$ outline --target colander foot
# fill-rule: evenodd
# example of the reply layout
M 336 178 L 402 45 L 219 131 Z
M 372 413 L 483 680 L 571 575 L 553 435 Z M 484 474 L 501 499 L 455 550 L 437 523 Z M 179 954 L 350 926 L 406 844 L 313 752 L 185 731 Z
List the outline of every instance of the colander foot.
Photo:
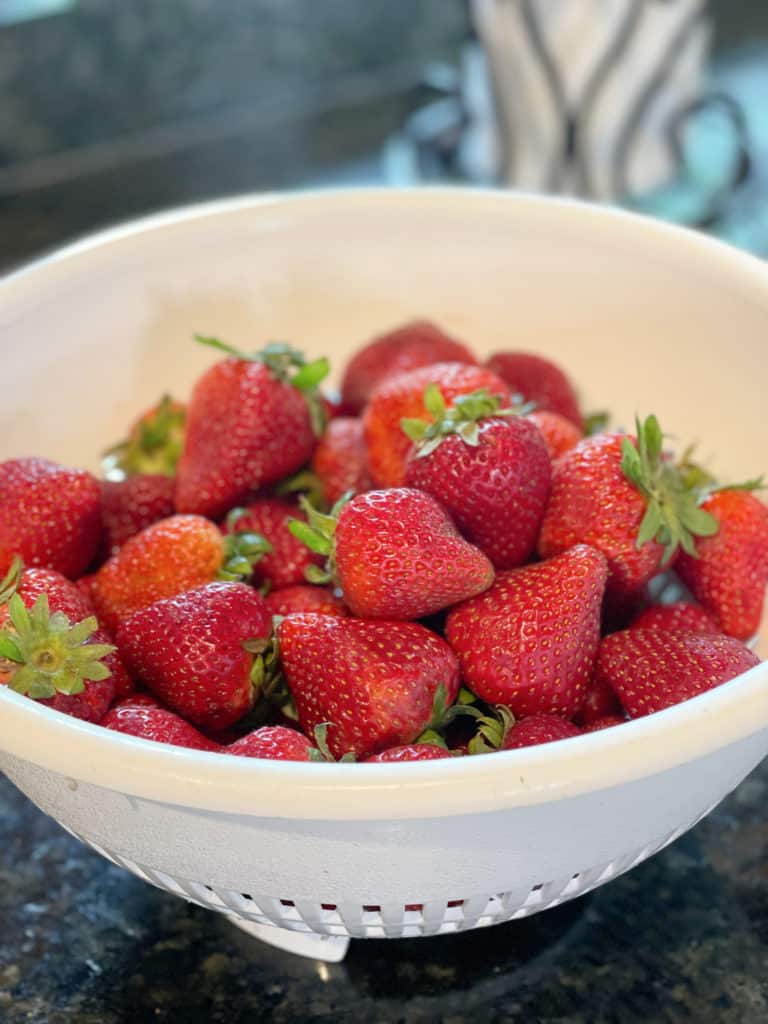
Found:
M 311 933 L 294 931 L 274 926 L 263 925 L 229 914 L 229 918 L 234 925 L 249 935 L 274 947 L 287 951 L 296 955 L 327 962 L 339 962 L 344 959 L 349 945 L 349 939 L 345 937 L 322 935 Z

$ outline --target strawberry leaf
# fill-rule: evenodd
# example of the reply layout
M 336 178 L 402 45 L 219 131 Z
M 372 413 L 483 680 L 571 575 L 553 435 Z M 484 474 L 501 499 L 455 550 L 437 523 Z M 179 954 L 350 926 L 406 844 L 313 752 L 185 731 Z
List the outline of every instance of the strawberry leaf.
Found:
M 330 539 L 304 521 L 293 518 L 287 519 L 287 526 L 291 533 L 311 550 L 316 553 L 326 556 L 330 555 L 332 551 L 332 543 Z
M 302 391 L 306 391 L 317 387 L 327 376 L 330 370 L 330 365 L 329 361 L 326 357 L 322 357 L 310 363 L 307 363 L 296 372 L 291 380 L 293 386 Z
M 4 632 L 0 634 L 0 658 L 17 663 L 23 663 L 23 657 L 18 646 L 13 638 L 9 633 Z

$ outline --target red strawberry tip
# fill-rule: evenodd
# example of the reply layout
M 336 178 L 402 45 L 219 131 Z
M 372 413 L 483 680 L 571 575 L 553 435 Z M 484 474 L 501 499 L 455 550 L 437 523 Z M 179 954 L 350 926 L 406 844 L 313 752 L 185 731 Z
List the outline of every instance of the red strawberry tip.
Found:
M 253 353 L 246 353 L 214 337 L 195 334 L 194 338 L 199 343 L 213 348 L 237 359 L 261 363 L 267 367 L 273 378 L 283 383 L 292 385 L 303 394 L 307 402 L 314 434 L 319 437 L 324 431 L 326 420 L 326 413 L 318 386 L 331 370 L 328 358 L 323 356 L 308 363 L 302 352 L 284 343 L 275 342 L 267 344 L 263 349 Z
M 646 508 L 635 543 L 638 549 L 648 542 L 654 540 L 665 547 L 661 565 L 667 565 L 680 547 L 687 553 L 696 556 L 695 537 L 713 536 L 720 526 L 714 517 L 699 507 L 700 494 L 696 489 L 686 488 L 682 474 L 677 466 L 662 457 L 663 435 L 656 416 L 651 414 L 642 421 L 636 417 L 636 443 L 628 437 L 623 438 L 621 468 L 627 480 L 634 485 L 646 501 Z
M 15 592 L 8 602 L 10 623 L 0 633 L 0 658 L 9 666 L 12 674 L 8 682 L 10 689 L 35 699 L 48 699 L 58 694 L 75 695 L 83 692 L 87 682 L 107 679 L 112 673 L 102 659 L 117 649 L 111 644 L 89 643 L 89 638 L 100 628 L 96 616 L 90 616 L 73 625 L 63 612 L 50 612 L 47 593 L 43 593 L 37 599 L 31 609 L 27 609 L 21 597 Z

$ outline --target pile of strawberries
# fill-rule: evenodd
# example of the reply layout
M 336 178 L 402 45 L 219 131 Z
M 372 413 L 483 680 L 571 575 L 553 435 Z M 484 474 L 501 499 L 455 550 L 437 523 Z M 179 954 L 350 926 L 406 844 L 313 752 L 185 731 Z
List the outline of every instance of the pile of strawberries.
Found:
M 197 338 L 218 351 L 219 359 L 199 378 L 186 406 L 165 396 L 105 455 L 106 480 L 35 457 L 11 459 L 0 467 L 0 682 L 56 710 L 123 733 L 195 749 L 251 757 L 299 760 L 424 760 L 497 751 L 572 737 L 667 708 L 744 673 L 759 661 L 745 643 L 758 630 L 768 576 L 768 510 L 754 494 L 761 481 L 722 487 L 686 455 L 676 462 L 653 415 L 637 422 L 634 434 L 609 431 L 599 417 L 584 421 L 573 386 L 559 367 L 537 355 L 503 351 L 481 364 L 467 347 L 430 323 L 416 321 L 373 340 L 349 360 L 338 400 L 319 389 L 330 367 L 279 343 L 246 355 L 213 338 Z M 660 604 L 653 596 L 675 579 L 681 600 Z

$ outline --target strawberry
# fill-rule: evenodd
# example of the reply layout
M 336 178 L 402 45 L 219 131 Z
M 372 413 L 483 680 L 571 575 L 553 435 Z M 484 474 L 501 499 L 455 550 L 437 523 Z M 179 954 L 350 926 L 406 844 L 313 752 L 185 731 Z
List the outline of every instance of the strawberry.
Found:
M 62 576 L 60 586 L 54 581 L 52 586 L 53 608 L 45 590 L 33 599 L 28 585 L 23 596 L 14 589 L 19 584 L 20 564 L 17 560 L 3 583 L 2 628 L 0 632 L 0 683 L 58 711 L 89 722 L 99 722 L 115 697 L 115 682 L 104 658 L 115 650 L 111 644 L 97 642 L 98 622 L 93 615 L 80 616 L 80 593 Z M 76 613 L 71 619 L 54 605 L 58 603 Z M 47 572 L 47 570 L 29 570 L 26 572 Z
M 24 601 L 26 608 L 31 608 L 43 593 L 47 596 L 49 609 L 67 616 L 71 623 L 79 623 L 94 614 L 93 607 L 89 599 L 84 596 L 79 586 L 52 569 L 29 568 L 22 571 L 19 566 L 12 566 L 8 576 L 0 586 L 0 629 L 8 622 L 8 608 L 7 603 L 14 592 Z M 133 692 L 133 681 L 129 675 L 117 650 L 102 657 L 103 663 L 111 672 L 110 686 L 103 684 L 102 690 L 114 689 L 116 697 L 123 697 Z M 90 642 L 112 645 L 112 638 L 109 633 L 99 627 L 90 638 Z M 58 703 L 66 703 L 69 698 L 61 697 Z
M 287 527 L 291 519 L 307 520 L 305 514 L 290 502 L 279 498 L 266 497 L 257 499 L 241 509 L 232 510 L 223 529 L 227 533 L 246 533 L 258 535 L 266 539 L 271 549 L 260 558 L 254 572 L 253 583 L 258 586 L 267 582 L 270 588 L 278 589 L 305 582 L 306 567 L 313 564 L 322 565 L 322 558 L 308 549 Z
M 8 571 L 15 555 L 19 555 L 26 565 L 50 568 L 70 578 L 84 574 L 97 551 L 101 534 L 101 521 L 99 487 L 95 478 L 85 471 L 67 468 L 43 458 L 19 458 L 0 463 L 0 577 Z
M 696 634 L 688 632 L 652 628 L 624 630 L 606 637 L 601 643 L 596 663 L 595 678 L 599 684 L 606 683 L 615 691 L 628 715 L 633 718 L 659 711 L 698 695 L 731 679 L 758 664 L 760 659 L 740 641 L 729 636 Z
M 557 413 L 582 430 L 582 419 L 575 390 L 564 372 L 550 360 L 538 355 L 521 352 L 499 352 L 487 359 L 484 365 L 506 383 L 512 393 L 520 395 L 525 401 L 535 402 L 537 409 Z
M 242 757 L 261 758 L 278 760 L 305 761 L 314 760 L 310 755 L 315 748 L 308 737 L 294 729 L 279 725 L 260 727 L 223 748 L 222 752 Z
M 71 623 L 79 623 L 95 614 L 90 599 L 84 596 L 79 586 L 52 569 L 29 568 L 24 570 L 17 560 L 11 567 L 5 579 L 0 585 L 0 629 L 8 623 L 8 602 L 15 592 L 30 609 L 43 593 L 47 596 L 49 610 L 67 616 Z M 117 697 L 123 697 L 133 692 L 133 681 L 129 675 L 116 649 L 102 658 L 104 664 L 111 672 L 111 684 Z M 91 635 L 90 642 L 112 645 L 112 636 L 100 627 Z
M 606 561 L 599 551 L 581 544 L 548 561 L 500 573 L 491 589 L 449 611 L 446 623 L 446 639 L 459 657 L 464 681 L 482 700 L 507 706 L 515 716 L 554 714 L 569 717 L 578 711 L 585 696 L 599 640 L 600 609 L 607 572 Z
M 196 725 L 208 729 L 225 729 L 244 716 L 252 707 L 258 694 L 258 673 L 263 666 L 257 655 L 271 633 L 271 618 L 261 596 L 248 585 L 234 582 L 218 582 L 203 585 L 139 609 L 120 627 L 116 639 L 120 652 L 135 676 L 169 707 Z
M 166 394 L 154 405 L 142 414 L 131 428 L 127 439 L 116 444 L 104 453 L 103 466 L 107 476 L 111 479 L 119 479 L 136 474 L 144 474 L 173 476 L 184 444 L 186 409 L 184 405 Z
M 428 415 L 423 401 L 426 387 L 434 383 L 439 389 L 446 404 L 450 404 L 461 395 L 484 389 L 505 405 L 509 404 L 509 390 L 498 376 L 480 367 L 453 362 L 427 366 L 389 378 L 376 389 L 363 416 L 364 434 L 368 450 L 368 466 L 373 481 L 381 487 L 395 487 L 404 484 L 406 463 L 411 443 L 400 427 L 403 418 L 423 418 Z
M 277 343 L 249 356 L 215 339 L 198 337 L 199 341 L 229 354 L 229 358 L 215 364 L 197 380 L 189 404 L 185 446 L 177 469 L 176 510 L 220 518 L 253 491 L 277 481 L 301 467 L 311 457 L 317 435 L 323 431 L 323 414 L 317 386 L 327 372 L 328 364 L 324 358 L 308 364 L 301 353 Z
M 265 602 L 271 615 L 279 615 L 283 616 L 305 612 L 311 612 L 346 617 L 349 613 L 341 599 L 335 595 L 331 587 L 308 584 L 298 584 L 272 591 L 266 595 Z
M 510 569 L 526 562 L 534 550 L 549 495 L 551 476 L 550 460 L 546 446 L 537 428 L 525 418 L 515 415 L 512 409 L 500 410 L 498 400 L 481 391 L 458 397 L 451 408 L 447 408 L 438 387 L 431 385 L 425 391 L 424 404 L 432 419 L 431 423 L 417 419 L 404 419 L 402 428 L 415 443 L 406 467 L 406 485 L 432 494 L 450 514 L 464 537 L 483 551 L 498 570 Z
M 312 470 L 320 480 L 324 499 L 330 506 L 347 492 L 361 493 L 373 487 L 367 465 L 367 449 L 364 438 L 362 419 L 349 417 L 339 417 L 332 420 L 317 445 L 312 460 Z
M 619 715 L 607 715 L 600 718 L 596 719 L 585 725 L 583 731 L 589 733 L 598 731 L 618 725 L 622 725 L 626 723 L 626 719 Z
M 676 563 L 676 570 L 693 595 L 716 620 L 720 629 L 727 634 L 743 640 L 753 636 L 758 630 L 762 616 L 765 591 L 768 583 L 768 508 L 746 489 L 724 488 L 710 495 L 702 504 L 702 509 L 714 518 L 719 525 L 717 534 L 700 541 L 697 546 L 698 557 L 694 558 L 686 553 L 681 554 Z
M 427 743 L 417 743 L 394 747 L 365 759 L 367 763 L 409 762 L 452 758 L 451 752 L 442 747 Z
M 95 614 L 95 607 L 93 603 L 92 586 L 95 576 L 95 572 L 78 578 L 74 583 L 77 589 L 80 593 L 88 609 L 88 614 Z
M 706 634 L 716 634 L 722 631 L 709 613 L 697 606 L 681 601 L 668 604 L 652 604 L 633 618 L 629 624 L 628 628 L 656 628 L 677 631 L 683 631 Z
M 527 415 L 527 419 L 534 423 L 539 430 L 544 440 L 551 460 L 555 460 L 576 446 L 582 438 L 582 432 L 575 424 L 558 413 L 537 409 Z
M 564 718 L 548 714 L 537 714 L 515 723 L 509 731 L 501 749 L 506 750 L 516 749 L 553 742 L 581 735 L 583 730 Z
M 201 516 L 191 515 L 174 515 L 151 525 L 130 539 L 102 566 L 91 583 L 91 595 L 99 620 L 112 632 L 133 612 L 162 598 L 170 597 L 219 578 L 231 580 L 251 576 L 254 562 L 270 547 L 263 538 L 247 533 L 224 536 L 217 526 Z
M 351 751 L 359 760 L 398 745 L 411 744 L 430 723 L 437 704 L 453 704 L 459 689 L 459 672 L 455 655 L 444 641 L 417 623 L 371 621 L 307 613 L 284 618 L 277 629 L 283 671 L 296 704 L 300 726 L 310 736 L 318 726 L 328 723 L 327 744 L 335 758 Z
M 622 711 L 620 703 L 612 688 L 604 681 L 599 681 L 592 677 L 588 685 L 586 695 L 581 707 L 573 717 L 576 723 L 581 726 L 589 726 L 594 722 L 607 716 L 621 715 Z
M 171 477 L 160 474 L 139 474 L 120 481 L 99 481 L 103 533 L 101 549 L 105 558 L 113 554 L 131 537 L 153 523 L 172 515 L 174 511 L 173 500 L 174 482 Z
M 600 549 L 609 561 L 608 593 L 610 601 L 623 602 L 630 599 L 676 555 L 679 547 L 694 552 L 694 537 L 709 535 L 717 530 L 717 521 L 698 507 L 696 491 L 686 488 L 680 472 L 662 453 L 662 434 L 654 415 L 637 424 L 637 438 L 607 433 L 586 439 L 559 459 L 553 469 L 552 492 L 539 537 L 538 550 L 542 557 L 549 558 L 580 542 Z
M 373 392 L 385 379 L 417 368 L 443 362 L 476 364 L 477 360 L 464 344 L 452 338 L 429 321 L 413 321 L 377 337 L 357 351 L 345 368 L 342 385 L 342 401 L 345 407 L 353 412 L 359 412 L 364 408 Z
M 206 737 L 190 724 L 178 715 L 154 702 L 143 700 L 137 701 L 129 699 L 111 708 L 99 724 L 111 730 L 148 740 L 196 750 L 218 752 L 222 750 L 221 746 Z
M 338 502 L 330 516 L 320 515 L 304 500 L 310 523 L 293 520 L 290 529 L 314 550 L 327 556 L 331 578 L 341 588 L 343 599 L 355 616 L 367 618 L 412 619 L 427 616 L 486 589 L 494 579 L 493 565 L 481 551 L 463 539 L 440 504 L 428 494 L 408 487 L 368 492 L 354 497 L 340 508 Z M 320 581 L 321 573 L 310 573 L 309 578 Z

